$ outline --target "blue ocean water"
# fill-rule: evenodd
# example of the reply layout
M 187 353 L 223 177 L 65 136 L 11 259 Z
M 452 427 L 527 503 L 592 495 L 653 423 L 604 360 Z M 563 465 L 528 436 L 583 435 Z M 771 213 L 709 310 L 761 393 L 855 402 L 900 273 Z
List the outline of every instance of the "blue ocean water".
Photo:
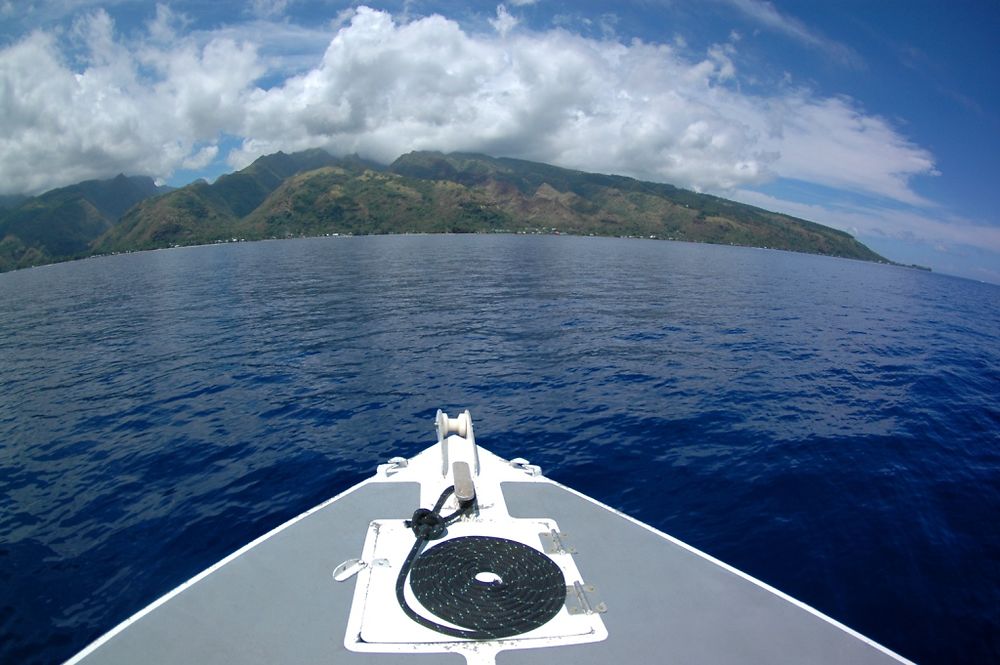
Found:
M 1000 645 L 1000 288 L 906 269 L 774 251 L 619 239 L 500 236 L 394 236 L 233 244 L 108 257 L 0 275 L 0 663 L 59 662 L 138 609 L 255 537 L 367 476 L 388 456 L 412 454 L 433 442 L 432 417 L 437 408 L 473 411 L 479 442 L 503 456 L 526 456 L 552 477 L 635 516 L 781 589 L 910 658 L 927 663 L 999 661 Z

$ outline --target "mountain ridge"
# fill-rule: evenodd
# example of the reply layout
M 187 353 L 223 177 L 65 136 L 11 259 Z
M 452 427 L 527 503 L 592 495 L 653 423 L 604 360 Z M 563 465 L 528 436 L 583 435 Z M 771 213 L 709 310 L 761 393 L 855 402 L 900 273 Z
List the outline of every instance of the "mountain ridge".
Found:
M 150 177 L 120 175 L 106 180 L 89 180 L 65 187 L 54 189 L 33 197 L 9 197 L 17 204 L 8 209 L 0 209 L 0 271 L 26 267 L 91 255 L 93 241 L 115 225 L 127 211 L 140 201 L 172 189 L 158 186 Z
M 219 177 L 213 184 L 201 180 L 165 193 L 147 178 L 144 188 L 123 175 L 108 181 L 89 181 L 23 201 L 12 210 L 0 210 L 0 270 L 89 255 L 226 241 L 336 234 L 469 232 L 555 233 L 652 238 L 762 247 L 891 263 L 846 233 L 806 220 L 665 184 L 642 181 L 625 176 L 591 173 L 523 160 L 472 153 L 410 152 L 384 166 L 354 156 L 336 157 L 319 148 L 290 154 L 280 152 L 258 158 L 246 168 Z M 33 207 L 45 212 L 36 214 L 37 227 L 9 221 Z M 129 182 L 142 191 L 127 195 Z M 20 258 L 11 262 L 11 245 Z M 101 195 L 115 190 L 120 199 Z

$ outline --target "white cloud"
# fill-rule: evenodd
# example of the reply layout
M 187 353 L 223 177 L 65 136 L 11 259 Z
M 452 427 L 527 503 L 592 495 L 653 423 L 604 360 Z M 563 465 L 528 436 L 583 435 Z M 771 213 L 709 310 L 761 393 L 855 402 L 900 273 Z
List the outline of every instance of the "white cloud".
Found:
M 205 168 L 214 161 L 218 154 L 219 150 L 217 145 L 214 144 L 205 146 L 183 160 L 181 164 L 182 168 L 190 170 L 199 170 Z
M 942 214 L 936 216 L 908 209 L 794 202 L 751 190 L 740 190 L 732 193 L 734 199 L 769 210 L 777 211 L 824 224 L 862 238 L 881 238 L 919 243 L 935 248 L 940 251 L 948 251 L 956 245 L 977 247 L 1000 255 L 1000 228 Z
M 751 190 L 739 190 L 731 193 L 733 199 L 769 210 L 781 212 L 846 231 L 891 260 L 933 266 L 935 271 L 1000 284 L 1000 228 L 953 215 L 939 209 L 918 209 L 826 201 L 815 203 L 788 200 Z
M 783 34 L 805 46 L 822 51 L 829 57 L 843 65 L 858 68 L 864 67 L 864 61 L 858 53 L 846 45 L 828 38 L 811 29 L 799 20 L 781 13 L 768 0 L 722 0 L 730 5 L 758 24 L 772 31 Z
M 151 42 L 129 48 L 116 39 L 110 18 L 102 9 L 77 22 L 72 33 L 87 49 L 83 71 L 74 71 L 64 61 L 53 36 L 37 32 L 0 52 L 0 181 L 3 192 L 34 192 L 94 177 L 107 177 L 119 172 L 149 174 L 162 177 L 185 163 L 203 163 L 205 154 L 195 155 L 195 144 L 214 141 L 219 133 L 242 123 L 242 101 L 260 72 L 254 48 L 217 38 L 202 46 L 182 37 L 163 47 Z M 144 69 L 157 72 L 153 81 L 139 73 Z
M 346 10 L 327 25 L 303 26 L 284 21 L 256 19 L 222 27 L 209 31 L 197 31 L 189 33 L 188 37 L 196 43 L 202 45 L 214 40 L 227 39 L 238 44 L 252 44 L 257 52 L 266 79 L 270 82 L 282 82 L 289 77 L 315 68 L 341 21 L 349 23 L 354 10 Z M 265 88 L 270 83 L 261 83 Z
M 160 45 L 166 45 L 178 38 L 178 33 L 183 31 L 190 22 L 189 18 L 172 10 L 168 5 L 157 3 L 155 17 L 147 23 L 147 29 L 150 41 Z
M 388 14 L 363 8 L 336 34 L 319 66 L 281 86 L 252 94 L 243 134 L 248 137 L 242 150 L 231 157 L 235 167 L 271 150 L 324 146 L 336 152 L 358 152 L 386 162 L 411 149 L 478 150 L 547 161 L 576 168 L 628 174 L 705 190 L 722 191 L 782 175 L 914 202 L 920 199 L 907 185 L 912 175 L 933 173 L 933 160 L 927 152 L 907 142 L 885 120 L 867 115 L 847 99 L 816 98 L 800 88 L 769 97 L 745 96 L 725 84 L 736 76 L 734 45 L 714 45 L 702 61 L 688 61 L 667 45 L 597 41 L 561 31 L 508 35 L 506 39 L 465 33 L 456 23 L 437 16 L 397 25 Z
M 497 7 L 495 19 L 490 19 L 490 23 L 501 36 L 504 36 L 518 24 L 518 20 L 508 12 L 505 6 L 502 4 Z
M 386 162 L 412 149 L 467 150 L 534 159 L 586 170 L 619 173 L 710 191 L 728 191 L 782 176 L 917 204 L 924 203 L 909 185 L 911 177 L 935 173 L 931 154 L 908 141 L 888 121 L 866 113 L 848 98 L 819 98 L 806 89 L 779 89 L 772 96 L 746 95 L 739 91 L 739 54 L 734 44 L 715 45 L 699 60 L 669 45 L 585 38 L 564 30 L 510 32 L 514 18 L 500 5 L 494 34 L 473 34 L 440 15 L 399 23 L 390 14 L 362 7 L 333 21 L 327 33 L 260 21 L 184 36 L 184 18 L 161 6 L 146 35 L 125 43 L 102 10 L 77 23 L 76 35 L 90 51 L 81 70 L 68 66 L 54 37 L 39 32 L 0 52 L 0 186 L 6 191 L 35 190 L 122 171 L 165 177 L 174 169 L 204 163 L 222 133 L 245 139 L 228 160 L 236 167 L 272 151 L 324 147 L 336 153 L 356 152 Z M 307 65 L 308 49 L 296 55 L 295 66 L 273 54 L 278 45 L 307 39 L 326 48 Z
M 915 205 L 929 205 L 927 201 L 913 191 L 908 181 L 915 175 L 937 175 L 932 154 L 904 138 L 885 119 L 863 113 L 851 100 L 840 98 L 813 99 L 801 91 L 769 102 L 766 117 L 766 136 L 761 143 L 765 148 L 778 151 L 781 157 L 775 171 L 783 176 L 820 184 L 833 188 L 869 193 Z
M 275 17 L 284 14 L 291 0 L 252 0 L 250 4 L 250 9 L 253 14 L 260 17 Z

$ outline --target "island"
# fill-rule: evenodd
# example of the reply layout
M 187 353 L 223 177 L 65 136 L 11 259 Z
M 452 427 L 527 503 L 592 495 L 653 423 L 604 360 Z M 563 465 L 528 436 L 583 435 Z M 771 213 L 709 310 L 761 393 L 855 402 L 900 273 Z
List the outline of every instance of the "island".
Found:
M 201 181 L 173 190 L 157 187 L 149 178 L 120 176 L 108 181 L 90 181 L 22 200 L 0 211 L 0 271 L 102 254 L 231 241 L 311 236 L 404 233 L 539 233 L 626 237 L 762 247 L 887 263 L 891 263 L 848 234 L 817 223 L 661 183 L 646 182 L 627 177 L 582 172 L 541 163 L 469 153 L 412 152 L 385 166 L 354 156 L 336 157 L 319 148 L 292 154 L 278 153 L 261 157 L 242 170 L 219 177 L 213 184 Z

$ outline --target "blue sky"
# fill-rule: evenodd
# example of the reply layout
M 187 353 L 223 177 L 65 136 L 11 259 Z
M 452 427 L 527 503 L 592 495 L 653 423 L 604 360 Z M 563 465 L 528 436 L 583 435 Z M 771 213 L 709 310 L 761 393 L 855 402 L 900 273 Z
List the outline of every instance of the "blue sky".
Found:
M 1000 196 L 994 183 L 1000 170 L 1000 3 L 986 2 L 728 0 L 616 2 L 372 2 L 364 4 L 317 0 L 257 0 L 245 3 L 0 0 L 0 193 L 36 192 L 88 178 L 146 173 L 175 186 L 242 167 L 261 154 L 320 146 L 337 154 L 354 153 L 385 162 L 413 149 L 470 150 L 663 181 L 777 210 L 846 230 L 891 260 L 928 265 L 941 272 L 1000 284 Z

